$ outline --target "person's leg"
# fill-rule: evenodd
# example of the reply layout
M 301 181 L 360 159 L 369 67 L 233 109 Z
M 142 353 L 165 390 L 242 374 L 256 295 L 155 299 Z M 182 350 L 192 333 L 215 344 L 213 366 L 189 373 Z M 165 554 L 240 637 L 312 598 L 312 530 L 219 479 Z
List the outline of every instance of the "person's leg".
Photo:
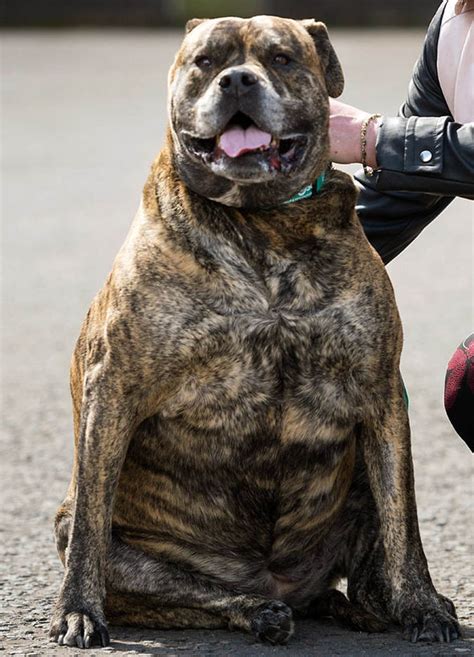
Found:
M 449 362 L 446 375 L 444 399 L 446 412 L 455 430 L 473 452 L 474 450 L 474 332 L 457 348 Z

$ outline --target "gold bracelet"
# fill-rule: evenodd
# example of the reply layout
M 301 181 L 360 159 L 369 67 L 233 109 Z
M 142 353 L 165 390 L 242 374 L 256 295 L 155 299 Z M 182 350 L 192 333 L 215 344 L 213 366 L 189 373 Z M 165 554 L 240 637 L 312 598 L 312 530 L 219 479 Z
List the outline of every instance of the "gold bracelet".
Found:
M 362 122 L 360 132 L 361 158 L 361 162 L 366 176 L 372 176 L 374 172 L 373 168 L 367 164 L 367 154 L 366 150 L 367 144 L 367 130 L 369 125 L 371 121 L 376 119 L 381 118 L 381 114 L 374 113 Z

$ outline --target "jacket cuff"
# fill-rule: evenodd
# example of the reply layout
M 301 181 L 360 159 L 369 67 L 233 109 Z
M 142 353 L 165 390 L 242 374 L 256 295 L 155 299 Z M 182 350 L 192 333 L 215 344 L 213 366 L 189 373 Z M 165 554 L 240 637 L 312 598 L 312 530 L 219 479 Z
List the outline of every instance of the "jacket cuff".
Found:
M 383 170 L 404 173 L 422 173 L 441 174 L 443 167 L 443 149 L 445 124 L 450 117 L 419 117 L 413 116 L 408 118 L 400 117 L 384 117 L 379 125 L 376 143 L 376 155 L 379 168 Z

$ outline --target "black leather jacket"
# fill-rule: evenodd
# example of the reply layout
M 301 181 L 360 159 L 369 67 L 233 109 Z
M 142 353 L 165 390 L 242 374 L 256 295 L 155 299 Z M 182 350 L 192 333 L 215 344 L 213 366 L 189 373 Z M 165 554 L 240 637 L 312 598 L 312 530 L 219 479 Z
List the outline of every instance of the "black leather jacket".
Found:
M 367 236 L 386 264 L 412 242 L 417 236 L 451 201 L 456 195 L 474 199 L 474 123 L 461 124 L 454 122 L 440 88 L 437 71 L 437 48 L 442 16 L 447 2 L 443 2 L 429 26 L 421 55 L 415 67 L 409 87 L 407 100 L 402 106 L 397 117 L 385 118 L 378 132 L 376 147 L 377 160 L 381 168 L 371 177 L 365 176 L 362 170 L 354 176 L 360 191 L 357 210 Z

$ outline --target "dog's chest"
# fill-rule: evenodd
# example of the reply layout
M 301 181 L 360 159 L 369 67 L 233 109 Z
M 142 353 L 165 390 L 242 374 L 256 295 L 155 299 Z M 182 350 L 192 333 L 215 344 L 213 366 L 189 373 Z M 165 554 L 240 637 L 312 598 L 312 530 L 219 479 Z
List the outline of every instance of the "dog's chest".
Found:
M 267 415 L 268 408 L 279 408 L 283 416 L 287 408 L 294 407 L 314 426 L 352 425 L 362 412 L 366 391 L 374 376 L 374 344 L 370 319 L 372 303 L 371 291 L 335 295 L 329 301 L 323 300 L 322 285 L 312 281 L 294 262 L 279 268 L 274 267 L 263 283 L 246 277 L 227 278 L 212 290 L 183 302 L 174 320 L 179 327 L 167 338 L 163 336 L 168 361 L 173 363 L 170 392 L 162 408 L 163 417 L 184 417 L 197 429 L 219 429 L 247 434 Z

